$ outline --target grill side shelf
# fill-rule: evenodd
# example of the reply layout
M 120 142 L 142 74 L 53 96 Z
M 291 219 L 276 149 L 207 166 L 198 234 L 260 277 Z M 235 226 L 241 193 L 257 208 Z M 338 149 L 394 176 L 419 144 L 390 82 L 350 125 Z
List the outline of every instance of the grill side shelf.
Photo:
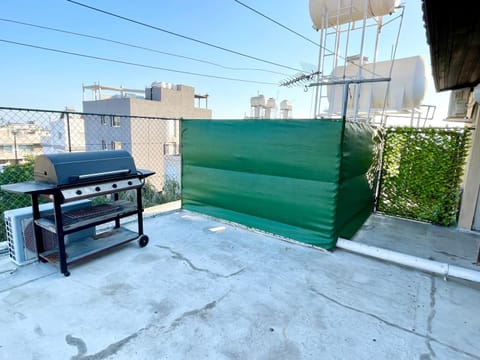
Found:
M 137 213 L 137 208 L 135 203 L 123 200 L 120 200 L 109 203 L 95 206 L 88 208 L 62 212 L 63 226 L 63 230 L 66 234 L 80 229 L 97 225 L 123 217 L 133 215 Z M 55 222 L 54 215 L 49 215 L 36 220 L 35 223 L 39 226 L 53 233 L 57 233 L 57 228 Z

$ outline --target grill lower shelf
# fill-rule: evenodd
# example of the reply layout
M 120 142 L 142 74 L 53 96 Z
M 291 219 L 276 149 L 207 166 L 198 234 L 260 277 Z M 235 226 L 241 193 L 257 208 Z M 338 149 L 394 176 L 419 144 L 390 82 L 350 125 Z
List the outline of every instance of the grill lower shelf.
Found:
M 116 228 L 111 231 L 99 234 L 93 237 L 89 237 L 79 241 L 74 241 L 66 245 L 67 263 L 71 263 L 78 260 L 91 256 L 100 252 L 129 242 L 139 237 L 139 234 L 122 227 Z M 58 264 L 60 260 L 58 249 L 54 249 L 41 253 L 40 257 L 50 263 L 54 264 Z

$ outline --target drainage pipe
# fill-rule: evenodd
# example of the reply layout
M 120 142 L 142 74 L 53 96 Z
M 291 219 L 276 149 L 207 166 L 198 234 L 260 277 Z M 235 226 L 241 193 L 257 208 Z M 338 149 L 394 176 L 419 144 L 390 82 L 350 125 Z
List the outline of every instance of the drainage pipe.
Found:
M 385 249 L 368 245 L 350 240 L 338 238 L 336 246 L 339 248 L 355 253 L 361 254 L 413 268 L 423 271 L 440 275 L 446 279 L 450 276 L 456 278 L 470 281 L 480 283 L 480 272 L 462 267 L 413 256 Z

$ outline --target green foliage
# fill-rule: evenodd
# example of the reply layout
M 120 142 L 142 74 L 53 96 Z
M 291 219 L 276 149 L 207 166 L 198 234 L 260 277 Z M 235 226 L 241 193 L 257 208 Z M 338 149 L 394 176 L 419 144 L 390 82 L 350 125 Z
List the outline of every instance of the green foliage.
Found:
M 464 129 L 453 129 L 415 128 L 398 127 L 386 129 L 381 178 L 381 186 L 378 204 L 378 210 L 385 214 L 429 222 L 446 226 L 453 225 L 456 221 L 460 196 L 460 190 L 464 165 L 469 146 L 470 132 Z
M 172 179 L 166 179 L 163 189 L 162 194 L 162 203 L 172 202 L 173 201 L 180 200 L 181 196 L 181 191 L 180 184 L 176 181 Z
M 180 199 L 180 186 L 178 182 L 170 179 L 166 179 L 163 188 L 163 192 L 158 192 L 154 186 L 148 182 L 145 183 L 142 192 L 142 201 L 144 208 L 150 207 L 164 203 L 175 201 Z M 119 198 L 125 200 L 132 201 L 136 201 L 136 190 L 130 190 L 119 194 Z
M 150 207 L 158 204 L 161 203 L 160 198 L 161 198 L 160 194 L 156 191 L 155 187 L 148 182 L 146 182 L 143 187 L 142 192 L 142 202 L 144 207 Z
M 376 128 L 373 134 L 372 164 L 366 174 L 367 180 L 369 184 L 371 189 L 376 189 L 379 177 L 380 171 L 380 159 L 382 155 L 382 146 L 385 136 L 385 131 L 381 128 Z
M 156 205 L 160 203 L 160 195 L 150 183 L 146 182 L 142 189 L 142 201 L 143 207 L 150 207 Z M 120 192 L 118 197 L 122 200 L 126 200 L 132 202 L 136 202 L 137 190 L 127 190 L 129 191 Z
M 0 173 L 0 185 L 34 180 L 33 170 L 34 164 L 34 157 L 29 157 L 25 163 L 14 165 L 9 165 L 5 167 L 2 173 Z M 3 215 L 4 211 L 19 208 L 31 206 L 31 196 L 27 194 L 16 194 L 0 190 L 0 213 L 2 214 L 2 218 L 0 224 L 0 241 L 6 241 L 5 224 L 3 220 Z

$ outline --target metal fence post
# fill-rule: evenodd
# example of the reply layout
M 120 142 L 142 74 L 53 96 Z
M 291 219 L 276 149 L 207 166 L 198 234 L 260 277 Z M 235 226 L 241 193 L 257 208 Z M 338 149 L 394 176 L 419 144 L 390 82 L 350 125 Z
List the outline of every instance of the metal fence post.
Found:
M 70 127 L 69 114 L 67 111 L 66 116 L 67 126 L 67 130 L 68 146 L 69 152 L 72 152 L 71 143 L 71 134 Z

